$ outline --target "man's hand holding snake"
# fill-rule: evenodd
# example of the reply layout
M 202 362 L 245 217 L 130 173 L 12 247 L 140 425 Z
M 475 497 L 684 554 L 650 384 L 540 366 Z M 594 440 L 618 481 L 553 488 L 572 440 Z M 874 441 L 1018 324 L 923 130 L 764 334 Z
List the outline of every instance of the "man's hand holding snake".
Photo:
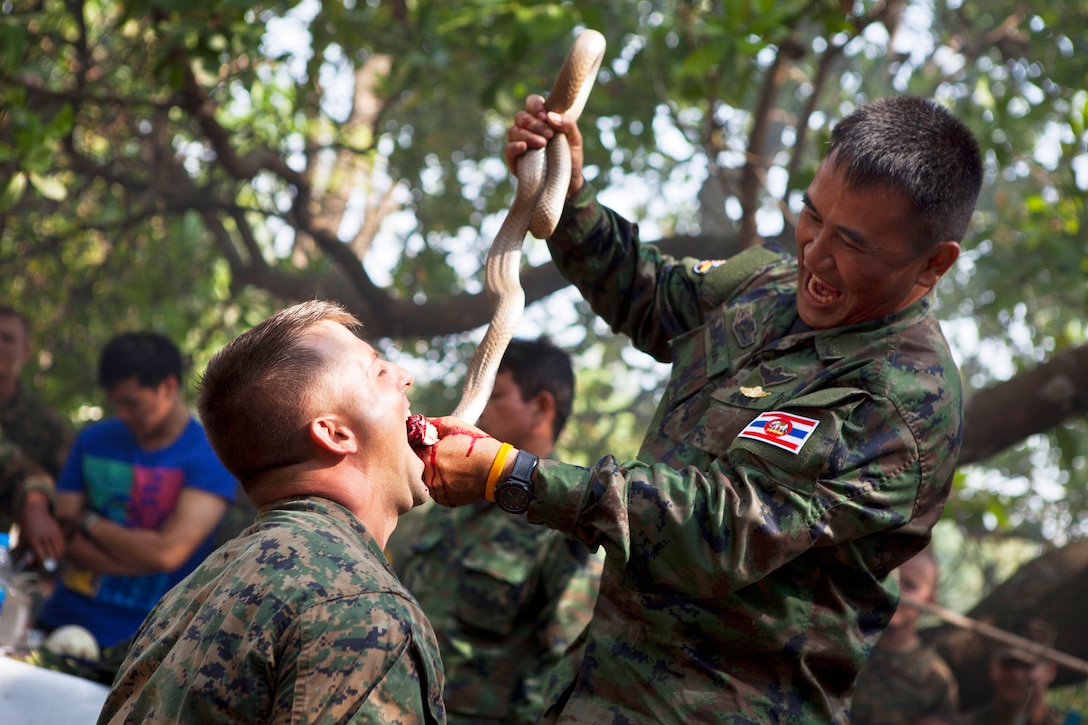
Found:
M 416 450 L 426 465 L 423 479 L 435 501 L 444 506 L 453 507 L 485 500 L 489 481 L 494 488 L 494 481 L 502 479 L 510 473 L 518 451 L 489 436 L 481 430 L 458 418 L 448 417 L 430 419 L 439 432 L 439 441 L 432 446 Z
M 583 140 L 576 121 L 568 115 L 546 111 L 544 97 L 539 95 L 530 95 L 526 101 L 526 110 L 515 114 L 513 125 L 508 129 L 508 142 L 505 148 L 505 158 L 512 175 L 517 176 L 517 158 L 530 149 L 544 149 L 549 139 L 558 133 L 565 133 L 570 148 L 571 170 L 571 179 L 567 194 L 568 199 L 584 186 L 583 169 L 584 159 Z

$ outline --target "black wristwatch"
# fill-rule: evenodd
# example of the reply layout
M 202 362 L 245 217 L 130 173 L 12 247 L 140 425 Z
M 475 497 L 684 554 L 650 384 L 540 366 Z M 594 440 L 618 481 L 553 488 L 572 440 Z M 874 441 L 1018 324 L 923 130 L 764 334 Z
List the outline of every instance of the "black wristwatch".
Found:
M 519 450 L 510 475 L 496 484 L 494 494 L 495 500 L 499 507 L 508 512 L 517 514 L 525 513 L 534 497 L 531 477 L 539 462 L 538 457 L 523 450 Z

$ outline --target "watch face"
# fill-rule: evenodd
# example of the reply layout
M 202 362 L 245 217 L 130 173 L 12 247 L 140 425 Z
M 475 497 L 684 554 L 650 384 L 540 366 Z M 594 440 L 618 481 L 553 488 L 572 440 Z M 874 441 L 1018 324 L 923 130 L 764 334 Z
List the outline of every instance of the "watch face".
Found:
M 503 510 L 513 513 L 521 513 L 526 511 L 531 501 L 532 496 L 531 492 L 525 484 L 518 482 L 509 482 L 495 493 L 496 497 L 496 501 Z

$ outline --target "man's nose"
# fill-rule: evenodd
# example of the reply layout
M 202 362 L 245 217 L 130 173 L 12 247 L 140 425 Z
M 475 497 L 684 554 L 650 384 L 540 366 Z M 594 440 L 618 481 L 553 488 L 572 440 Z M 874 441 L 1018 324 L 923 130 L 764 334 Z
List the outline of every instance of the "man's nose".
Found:
M 805 251 L 805 260 L 809 267 L 814 268 L 827 268 L 833 265 L 833 259 L 828 252 L 831 241 L 831 236 L 825 227 L 820 230 L 806 246 Z

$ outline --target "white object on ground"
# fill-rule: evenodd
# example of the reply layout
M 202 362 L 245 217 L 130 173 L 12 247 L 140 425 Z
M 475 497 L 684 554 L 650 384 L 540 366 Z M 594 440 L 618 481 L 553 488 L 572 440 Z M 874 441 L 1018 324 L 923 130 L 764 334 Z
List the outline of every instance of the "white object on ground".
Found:
M 95 725 L 109 690 L 105 685 L 72 675 L 52 671 L 0 655 L 0 711 L 4 725 Z

